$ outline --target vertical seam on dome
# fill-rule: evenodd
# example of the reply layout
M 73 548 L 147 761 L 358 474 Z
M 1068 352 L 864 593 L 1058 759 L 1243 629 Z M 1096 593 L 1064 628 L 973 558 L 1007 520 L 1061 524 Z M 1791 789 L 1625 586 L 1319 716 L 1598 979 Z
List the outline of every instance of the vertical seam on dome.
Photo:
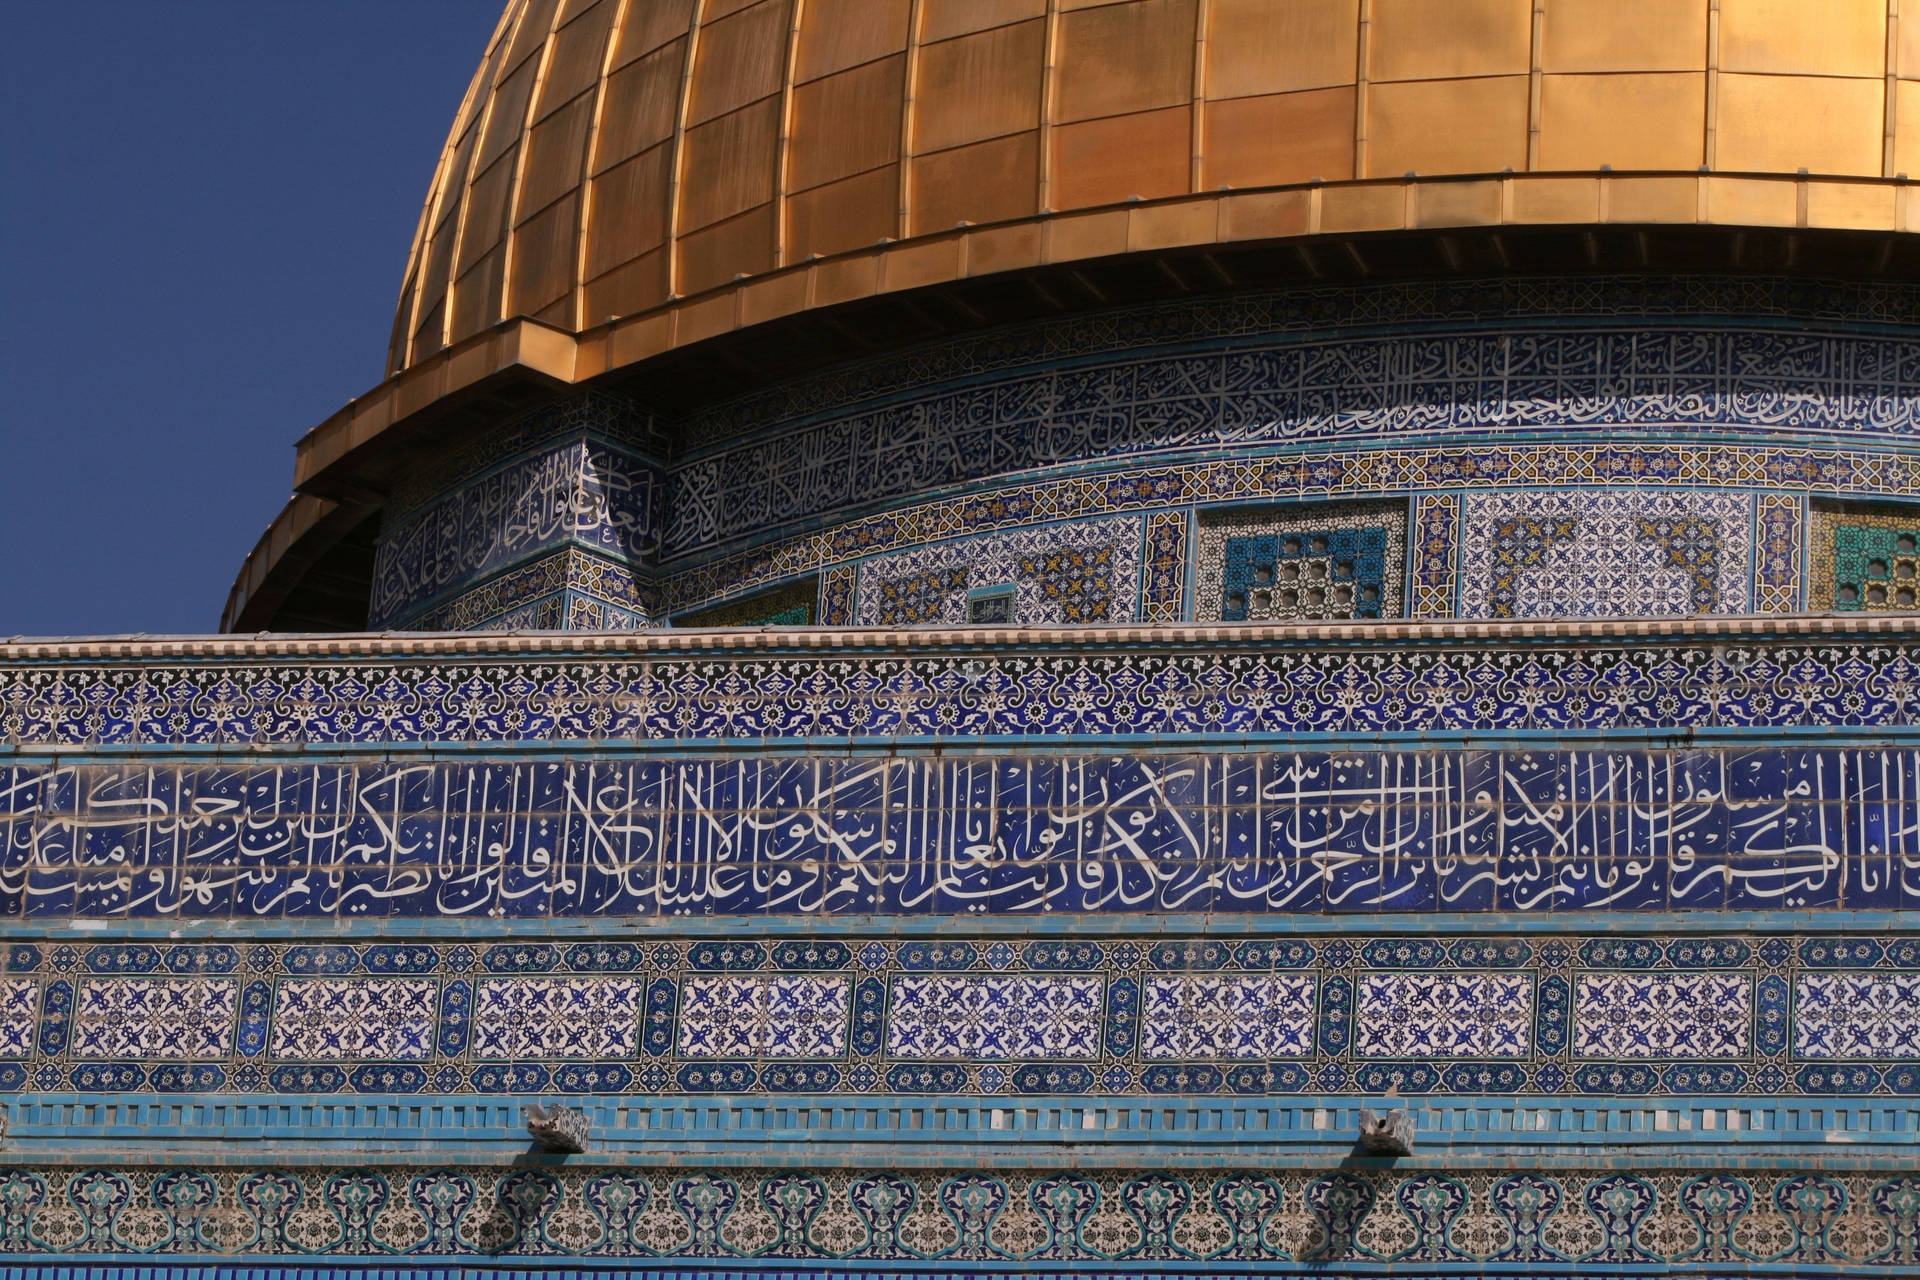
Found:
M 596 191 L 595 163 L 597 145 L 606 106 L 609 82 L 615 56 L 631 11 L 633 0 L 616 0 L 617 4 L 595 85 L 595 101 L 583 149 L 578 205 L 575 220 L 572 329 L 577 333 L 587 327 L 585 288 L 587 280 L 589 236 L 592 232 L 592 208 Z
M 773 236 L 773 268 L 777 270 L 785 265 L 788 242 L 786 219 L 791 163 L 790 155 L 794 90 L 797 73 L 797 52 L 801 25 L 804 18 L 806 0 L 789 0 L 789 25 L 780 95 L 774 183 Z
M 1053 155 L 1052 122 L 1057 78 L 1056 71 L 1059 19 L 1059 0 L 1046 0 L 1046 6 L 1038 133 L 1039 170 L 1037 180 L 1037 209 L 1042 216 L 1051 212 L 1050 191 Z
M 1194 47 L 1191 77 L 1190 160 L 1189 193 L 1201 192 L 1204 173 L 1205 132 L 1204 125 L 1206 59 L 1212 0 L 1195 0 Z
M 903 78 L 903 93 L 898 150 L 897 195 L 898 199 L 897 238 L 905 239 L 913 234 L 911 211 L 913 196 L 912 175 L 913 139 L 924 13 L 924 0 L 910 0 L 908 27 Z
M 1899 0 L 1887 0 L 1885 54 L 1884 65 L 1882 177 L 1893 177 L 1896 157 L 1897 107 L 1899 63 L 1898 41 L 1899 37 Z
M 568 7 L 556 2 L 538 59 L 539 63 L 526 99 L 508 204 L 501 258 L 501 296 L 496 323 L 516 314 L 520 305 L 515 295 L 513 277 L 523 211 L 520 206 L 525 194 L 525 180 L 529 157 L 531 133 L 553 57 L 561 17 Z
M 460 255 L 466 238 L 472 210 L 469 198 L 472 179 L 480 160 L 485 133 L 499 100 L 498 92 L 502 76 L 508 72 L 502 57 L 489 87 L 485 106 L 473 125 L 476 130 L 475 145 L 469 158 L 467 172 L 461 180 L 461 207 L 449 262 L 448 276 L 441 321 L 441 344 L 443 349 L 450 344 Z M 532 0 L 522 0 L 511 27 L 504 38 L 509 48 L 531 8 Z
M 1359 0 L 1357 14 L 1352 173 L 1353 180 L 1367 179 L 1368 119 L 1370 93 L 1369 74 L 1372 0 Z M 1320 193 L 1316 190 L 1316 201 Z
M 1703 168 L 1711 172 L 1717 165 L 1717 128 L 1720 33 L 1720 0 L 1708 0 L 1708 12 L 1705 83 L 1706 97 L 1704 115 Z M 1705 221 L 1705 186 L 1701 183 L 1700 206 L 1696 214 L 1700 221 Z
M 1532 171 L 1540 168 L 1542 108 L 1544 37 L 1547 15 L 1546 0 L 1532 0 L 1530 31 L 1528 118 L 1526 146 L 1526 170 Z
M 671 301 L 679 297 L 680 274 L 677 245 L 681 221 L 680 207 L 684 160 L 684 139 L 690 107 L 691 85 L 697 56 L 706 0 L 694 0 L 684 59 L 672 141 L 671 166 L 668 187 L 667 231 L 665 243 L 666 261 L 666 300 Z M 678 327 L 678 314 L 676 310 L 673 321 L 676 332 Z
M 478 127 L 478 118 L 484 108 L 477 104 L 482 95 L 490 91 L 488 72 L 494 57 L 511 31 L 511 7 L 504 8 L 456 113 L 424 203 L 413 255 L 408 264 L 408 276 L 412 278 L 413 289 L 402 347 L 400 364 L 395 373 L 411 366 L 416 358 L 423 295 L 421 275 L 430 261 L 431 242 L 452 177 L 451 169 L 461 136 L 468 127 Z M 448 278 L 443 288 L 443 301 L 451 292 L 451 263 Z

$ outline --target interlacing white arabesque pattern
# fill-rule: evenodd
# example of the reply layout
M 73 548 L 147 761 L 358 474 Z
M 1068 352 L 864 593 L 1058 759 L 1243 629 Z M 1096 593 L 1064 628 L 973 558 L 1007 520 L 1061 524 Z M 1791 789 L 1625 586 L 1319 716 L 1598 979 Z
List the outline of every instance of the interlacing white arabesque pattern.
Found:
M 1036 645 L 893 653 L 748 650 L 739 653 L 581 656 L 558 652 L 503 658 L 456 651 L 424 658 L 61 662 L 0 661 L 0 741 L 19 747 L 571 742 L 1097 734 L 1120 735 L 1642 728 L 1906 726 L 1920 718 L 1920 650 L 1900 630 L 1879 636 L 1804 637 L 1703 629 L 1633 642 L 1532 639 L 1495 648 L 1437 640 L 1201 639 L 1163 647 L 1090 634 L 1067 652 Z

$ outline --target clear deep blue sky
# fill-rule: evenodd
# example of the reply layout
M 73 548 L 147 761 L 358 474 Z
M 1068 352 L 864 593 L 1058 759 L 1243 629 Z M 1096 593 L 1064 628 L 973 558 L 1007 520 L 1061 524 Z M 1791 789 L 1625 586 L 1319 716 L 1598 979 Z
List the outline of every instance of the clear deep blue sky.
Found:
M 9 58 L 0 78 L 0 635 L 212 632 L 235 570 L 289 493 L 295 439 L 378 379 L 406 252 L 439 148 L 501 7 L 495 0 L 59 0 L 5 5 Z

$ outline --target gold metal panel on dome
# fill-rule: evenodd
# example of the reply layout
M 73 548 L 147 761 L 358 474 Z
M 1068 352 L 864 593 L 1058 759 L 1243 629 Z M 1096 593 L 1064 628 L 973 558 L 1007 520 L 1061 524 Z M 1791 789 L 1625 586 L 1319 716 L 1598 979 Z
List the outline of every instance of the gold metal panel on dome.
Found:
M 388 379 L 301 441 L 295 484 L 332 498 L 383 431 L 517 368 L 565 383 L 626 371 L 752 325 L 910 290 L 1188 246 L 1297 251 L 1301 272 L 1316 277 L 1320 254 L 1353 256 L 1356 240 L 1435 229 L 1428 245 L 1477 239 L 1493 257 L 1507 228 L 1777 228 L 1911 234 L 1920 224 L 1903 175 L 1920 173 L 1920 17 L 1887 0 L 509 0 L 453 120 L 420 216 L 392 330 Z
M 575 332 L 819 256 L 866 252 L 875 244 L 1070 209 L 1309 181 L 1612 169 L 1894 177 L 1915 167 L 1920 102 L 1904 78 L 1920 75 L 1920 25 L 1884 0 L 1014 0 L 515 0 L 508 7 L 441 159 L 410 263 L 391 367 L 397 370 L 517 314 L 540 314 Z M 1827 201 L 1844 226 L 1857 226 L 1871 205 Z M 1704 218 L 1739 217 L 1744 202 L 1727 195 Z

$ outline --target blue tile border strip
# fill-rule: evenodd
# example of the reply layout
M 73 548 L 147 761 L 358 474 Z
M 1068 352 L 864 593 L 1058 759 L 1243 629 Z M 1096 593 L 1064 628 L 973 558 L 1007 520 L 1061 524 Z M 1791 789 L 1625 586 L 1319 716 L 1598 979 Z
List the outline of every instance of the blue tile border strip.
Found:
M 1663 935 L 1614 929 L 1590 934 L 1172 934 L 1057 934 L 1026 941 L 950 930 L 920 939 L 817 931 L 805 938 L 547 939 L 524 931 L 500 941 L 367 940 L 166 942 L 117 937 L 12 943 L 0 957 L 0 1091 L 199 1095 L 533 1095 L 837 1095 L 853 1100 L 934 1095 L 1013 1099 L 1070 1094 L 1163 1097 L 1409 1096 L 1920 1097 L 1920 936 L 1904 933 Z
M 615 747 L 628 742 L 855 744 L 1116 741 L 1240 740 L 1250 735 L 1577 734 L 1862 728 L 1891 734 L 1920 720 L 1920 659 L 1911 619 L 1589 624 L 1401 624 L 932 633 L 771 632 L 759 641 L 697 633 L 641 638 L 585 637 L 574 646 L 526 640 L 265 642 L 0 646 L 0 745 L 17 750 L 374 747 L 406 745 Z
M 109 763 L 0 763 L 0 915 L 54 923 L 65 919 L 692 918 L 707 916 L 961 916 L 1231 912 L 1288 915 L 1479 912 L 1899 910 L 1920 906 L 1920 740 L 1897 747 L 1815 746 L 1813 737 L 1789 745 L 1378 750 L 1355 743 L 1231 751 L 1111 750 L 1103 753 L 837 754 L 425 759 L 326 763 L 292 751 L 196 765 L 133 756 Z

